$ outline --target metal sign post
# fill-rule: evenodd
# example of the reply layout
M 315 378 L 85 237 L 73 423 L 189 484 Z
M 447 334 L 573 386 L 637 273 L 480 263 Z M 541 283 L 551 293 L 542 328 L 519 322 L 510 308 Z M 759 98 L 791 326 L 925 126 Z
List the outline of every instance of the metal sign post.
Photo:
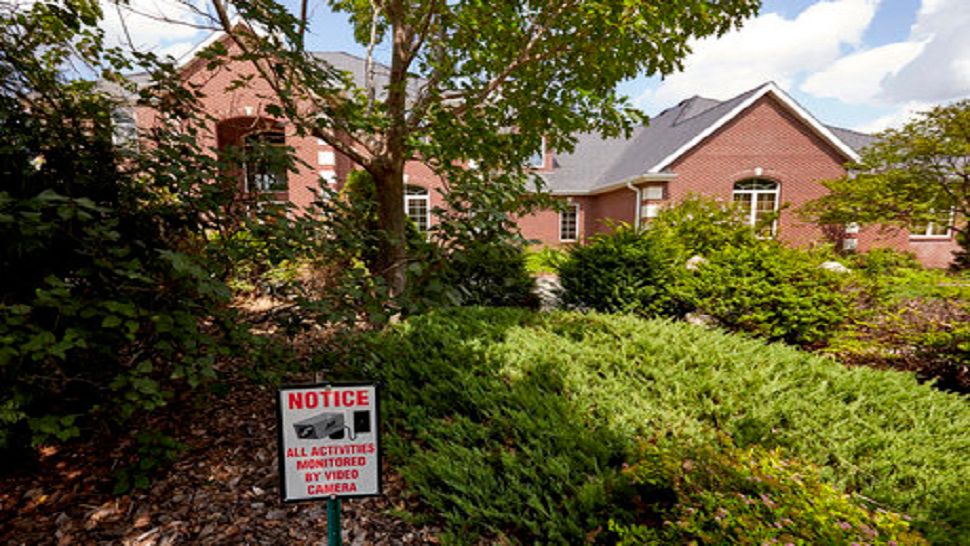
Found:
M 327 501 L 328 546 L 341 546 L 341 499 L 380 495 L 382 490 L 378 385 L 371 383 L 320 384 L 281 387 L 277 393 L 277 409 L 280 491 L 283 502 Z
M 341 500 L 336 497 L 331 497 L 327 503 L 327 514 L 328 546 L 341 546 L 342 542 L 340 519 L 341 505 Z

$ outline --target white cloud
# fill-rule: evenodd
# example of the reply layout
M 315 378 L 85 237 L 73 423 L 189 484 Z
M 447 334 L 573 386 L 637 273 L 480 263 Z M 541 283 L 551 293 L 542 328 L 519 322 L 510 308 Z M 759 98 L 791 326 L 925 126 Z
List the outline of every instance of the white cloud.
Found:
M 845 47 L 859 47 L 863 34 L 874 16 L 878 0 L 831 0 L 817 3 L 805 9 L 794 19 L 787 19 L 775 13 L 765 14 L 747 22 L 740 30 L 732 31 L 719 38 L 708 38 L 695 43 L 693 53 L 686 59 L 684 71 L 667 77 L 655 91 L 644 93 L 637 102 L 649 111 L 672 103 L 695 94 L 716 98 L 727 98 L 771 79 L 785 88 L 790 88 L 794 80 L 803 73 L 823 69 L 838 59 Z
M 909 41 L 927 41 L 926 46 L 918 56 L 884 81 L 879 98 L 892 102 L 919 101 L 941 102 L 970 95 L 970 11 L 965 0 L 924 0 L 916 22 L 911 31 Z
M 895 111 L 867 122 L 860 124 L 852 129 L 866 133 L 875 133 L 888 128 L 899 128 L 907 122 L 913 120 L 917 113 L 927 110 L 933 105 L 927 102 L 915 101 L 911 101 L 898 107 Z
M 181 0 L 131 0 L 126 4 L 119 5 L 114 0 L 100 0 L 104 16 L 100 26 L 105 32 L 108 45 L 129 47 L 128 39 L 129 35 L 135 47 L 142 50 L 150 50 L 162 55 L 169 54 L 176 57 L 188 51 L 200 38 L 204 31 L 200 31 L 197 26 L 204 23 L 204 19 L 194 12 Z
M 836 98 L 844 102 L 857 104 L 871 102 L 882 93 L 884 79 L 896 73 L 920 54 L 926 46 L 926 42 L 899 42 L 851 54 L 839 59 L 830 66 L 809 76 L 800 87 L 802 91 L 818 97 Z
M 925 0 L 907 40 L 847 55 L 825 69 L 810 76 L 801 87 L 802 91 L 820 97 L 832 97 L 851 104 L 870 104 L 897 105 L 901 108 L 894 116 L 903 115 L 912 105 L 943 101 L 970 95 L 970 17 L 970 12 L 963 3 L 967 0 Z

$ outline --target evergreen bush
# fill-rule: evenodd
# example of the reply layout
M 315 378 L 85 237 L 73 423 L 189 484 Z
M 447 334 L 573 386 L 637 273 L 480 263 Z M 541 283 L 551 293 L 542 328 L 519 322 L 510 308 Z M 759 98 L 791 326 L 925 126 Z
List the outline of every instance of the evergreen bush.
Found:
M 394 328 L 364 338 L 345 364 L 355 374 L 369 374 L 384 382 L 388 456 L 410 488 L 439 516 L 456 542 L 473 542 L 481 536 L 524 542 L 574 543 L 598 540 L 608 520 L 632 522 L 636 506 L 621 474 L 624 462 L 634 462 L 640 438 L 669 438 L 687 445 L 714 441 L 722 433 L 741 449 L 759 445 L 817 465 L 823 482 L 881 503 L 885 509 L 907 513 L 934 544 L 962 544 L 970 541 L 970 496 L 964 482 L 970 471 L 970 410 L 965 399 L 918 383 L 910 374 L 849 367 L 784 346 L 662 320 L 647 321 L 627 316 L 466 308 L 419 315 Z
M 910 528 L 910 523 L 902 515 L 885 510 L 859 497 L 845 494 L 822 482 L 816 467 L 785 457 L 781 451 L 754 447 L 740 449 L 723 440 L 697 446 L 682 446 L 668 440 L 643 443 L 632 464 L 622 472 L 637 490 L 635 501 L 637 520 L 651 522 L 626 524 L 611 519 L 610 527 L 618 536 L 618 544 L 629 546 L 644 544 L 821 544 L 924 545 L 929 544 Z
M 566 258 L 559 266 L 560 280 L 563 291 L 562 301 L 567 306 L 606 312 L 634 313 L 646 316 L 655 316 L 672 312 L 668 291 L 674 280 L 674 267 L 679 255 L 670 247 L 628 225 L 619 225 L 612 233 L 596 235 L 586 244 L 573 247 Z
M 757 244 L 740 247 L 728 246 L 711 253 L 697 269 L 680 275 L 676 290 L 676 296 L 688 306 L 712 316 L 722 325 L 733 330 L 748 332 L 772 340 L 779 340 L 798 345 L 812 345 L 826 342 L 845 319 L 848 311 L 848 297 L 841 292 L 843 280 L 839 274 L 819 268 L 806 252 L 786 247 L 774 241 L 764 241 Z

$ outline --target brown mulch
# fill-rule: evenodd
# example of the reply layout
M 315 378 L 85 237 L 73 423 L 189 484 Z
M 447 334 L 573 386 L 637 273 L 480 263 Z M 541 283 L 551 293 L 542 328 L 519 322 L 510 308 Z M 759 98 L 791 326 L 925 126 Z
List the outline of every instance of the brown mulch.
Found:
M 164 471 L 149 489 L 114 497 L 112 472 L 129 460 L 132 445 L 106 437 L 40 450 L 41 457 L 37 467 L 0 475 L 0 544 L 113 544 L 136 545 L 200 544 L 324 544 L 326 540 L 326 502 L 284 505 L 279 498 L 274 388 L 239 378 L 227 381 L 226 395 L 187 396 L 170 404 L 164 412 L 138 424 L 165 431 L 188 446 L 175 463 Z M 417 509 L 405 496 L 400 478 L 384 468 L 384 497 L 343 500 L 342 533 L 345 545 L 384 544 L 437 544 L 437 528 L 409 524 L 394 514 Z

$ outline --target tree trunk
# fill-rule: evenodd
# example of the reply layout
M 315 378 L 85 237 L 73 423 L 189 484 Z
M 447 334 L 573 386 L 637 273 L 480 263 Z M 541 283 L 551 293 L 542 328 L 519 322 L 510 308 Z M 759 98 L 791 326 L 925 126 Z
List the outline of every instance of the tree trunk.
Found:
M 377 192 L 379 227 L 381 231 L 381 249 L 377 273 L 381 274 L 389 288 L 391 296 L 395 297 L 403 293 L 406 286 L 406 247 L 403 172 L 403 162 L 380 172 L 374 179 Z
M 406 287 L 406 250 L 403 171 L 408 154 L 406 150 L 406 104 L 408 57 L 411 42 L 408 30 L 403 25 L 405 5 L 401 0 L 391 0 L 386 6 L 386 12 L 391 25 L 392 47 L 389 81 L 385 103 L 389 119 L 389 123 L 385 135 L 385 148 L 379 176 L 374 178 L 378 193 L 380 226 L 383 232 L 382 264 L 381 271 L 393 297 L 400 295 Z

